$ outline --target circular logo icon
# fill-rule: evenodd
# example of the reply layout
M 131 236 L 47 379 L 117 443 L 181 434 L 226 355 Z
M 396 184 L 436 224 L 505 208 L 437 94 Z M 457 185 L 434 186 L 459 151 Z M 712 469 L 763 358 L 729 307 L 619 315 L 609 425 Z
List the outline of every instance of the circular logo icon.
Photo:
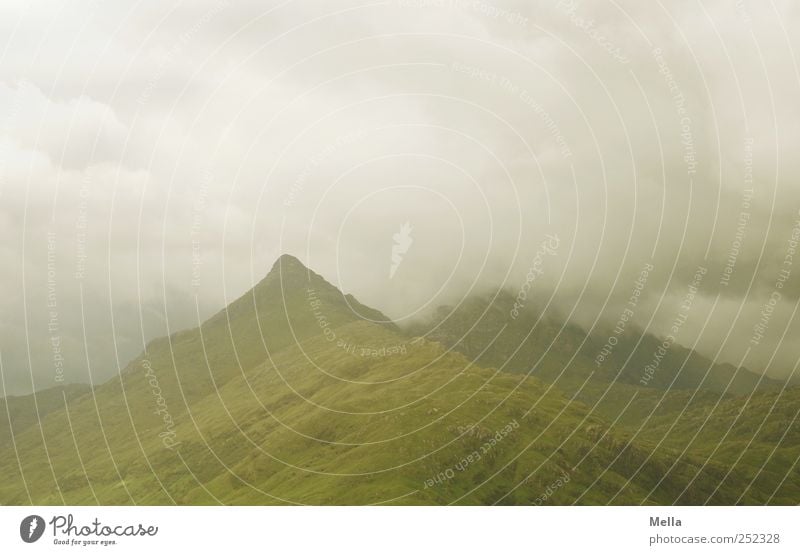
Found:
M 27 543 L 33 543 L 40 539 L 45 530 L 45 521 L 41 516 L 35 515 L 31 515 L 24 518 L 20 525 L 20 535 L 23 541 Z

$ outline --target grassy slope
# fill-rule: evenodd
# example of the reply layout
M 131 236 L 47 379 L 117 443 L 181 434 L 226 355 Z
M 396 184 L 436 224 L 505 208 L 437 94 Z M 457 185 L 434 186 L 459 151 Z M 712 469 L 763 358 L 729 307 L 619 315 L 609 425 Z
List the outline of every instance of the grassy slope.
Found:
M 61 495 L 69 503 L 138 503 L 326 503 L 365 504 L 397 499 L 404 503 L 531 503 L 565 471 L 572 480 L 549 501 L 564 503 L 576 500 L 591 486 L 581 502 L 604 503 L 610 493 L 622 489 L 629 473 L 643 463 L 646 453 L 617 435 L 599 418 L 587 416 L 587 409 L 533 379 L 470 366 L 466 358 L 446 352 L 436 343 L 407 345 L 407 356 L 381 359 L 350 354 L 321 336 L 275 353 L 272 364 L 258 366 L 191 406 L 191 412 L 180 416 L 176 432 L 181 444 L 174 452 L 161 446 L 150 415 L 135 413 L 136 433 L 101 408 L 110 449 L 106 449 L 90 403 L 84 401 L 70 408 L 80 460 L 62 415 L 54 413 L 45 418 L 43 427 Z M 35 503 L 60 503 L 47 462 L 38 456 L 42 438 L 31 429 L 19 437 L 24 469 Z M 626 486 L 616 502 L 639 503 L 660 478 L 670 459 L 666 452 L 646 464 L 636 481 Z M 405 338 L 393 332 L 362 321 L 336 329 L 351 342 L 375 346 L 390 345 Z M 670 503 L 670 496 L 684 487 L 693 462 L 681 463 L 675 479 L 666 481 L 650 502 Z M 449 470 L 477 449 L 482 458 L 442 483 L 427 488 L 425 481 Z M 27 500 L 13 479 L 0 488 L 3 502 L 23 503 Z M 520 425 L 484 454 L 482 446 L 512 421 Z M 98 394 L 100 406 L 121 403 L 111 388 Z M 711 492 L 706 479 L 692 491 L 698 502 Z M 13 475 L 15 460 L 5 460 L 2 472 Z M 329 376 L 317 371 L 313 363 L 322 359 Z M 159 480 L 148 468 L 137 437 Z M 111 461 L 112 453 L 124 485 Z
M 34 395 L 18 396 L 10 396 L 0 399 L 0 448 L 11 447 L 12 434 L 19 434 L 30 427 L 35 426 L 41 418 L 54 411 L 64 409 L 65 401 L 70 402 L 90 392 L 91 388 L 86 385 L 72 384 L 61 387 L 55 387 L 38 392 Z
M 662 341 L 654 336 L 629 331 L 619 336 L 610 356 L 598 366 L 594 361 L 611 332 L 588 335 L 577 326 L 546 316 L 536 309 L 523 309 L 515 319 L 510 316 L 516 300 L 510 293 L 501 290 L 495 294 L 472 296 L 456 307 L 442 307 L 429 323 L 415 326 L 412 331 L 418 334 L 428 333 L 430 337 L 456 349 L 481 364 L 497 367 L 513 372 L 531 372 L 547 381 L 584 379 L 592 373 L 600 373 L 605 380 L 640 386 L 644 367 L 653 362 L 655 351 Z M 680 345 L 672 345 L 647 386 L 656 389 L 702 389 L 715 392 L 743 395 L 758 389 L 778 390 L 783 383 L 758 376 L 744 368 L 738 370 L 729 364 L 718 364 Z M 541 365 L 534 364 L 544 353 L 548 353 Z
M 588 337 L 578 328 L 545 318 L 540 319 L 536 311 L 523 312 L 516 321 L 508 318 L 513 299 L 501 292 L 497 299 L 476 297 L 468 300 L 455 311 L 442 309 L 439 318 L 427 326 L 439 324 L 431 335 L 482 364 L 494 364 L 512 372 L 528 372 L 555 386 L 568 397 L 586 405 L 593 415 L 614 423 L 619 434 L 633 439 L 636 446 L 653 458 L 674 458 L 704 468 L 714 485 L 711 503 L 725 503 L 724 498 L 743 502 L 792 504 L 800 501 L 800 470 L 796 465 L 800 452 L 797 414 L 800 410 L 800 387 L 788 387 L 783 391 L 778 382 L 766 378 L 762 380 L 747 370 L 717 364 L 675 344 L 663 362 L 656 377 L 646 388 L 637 384 L 641 367 L 649 362 L 658 340 L 646 335 L 637 348 L 633 333 L 623 336 L 612 357 L 598 367 L 593 358 L 602 346 L 595 337 Z M 688 473 L 677 480 L 693 484 L 688 489 L 675 492 L 675 502 L 688 503 L 702 477 Z M 668 466 L 669 478 L 684 471 L 679 464 Z M 414 332 L 421 333 L 427 328 L 419 327 Z
M 16 437 L 20 458 L 6 448 L 2 449 L 0 503 L 146 504 L 279 503 L 360 504 L 392 501 L 398 503 L 534 503 L 562 475 L 571 479 L 548 498 L 546 503 L 702 503 L 765 502 L 770 489 L 758 482 L 751 488 L 741 487 L 752 479 L 751 461 L 732 468 L 727 442 L 711 463 L 707 452 L 694 448 L 679 458 L 689 431 L 665 435 L 671 412 L 656 416 L 645 434 L 634 424 L 654 401 L 658 408 L 657 389 L 642 393 L 612 428 L 627 392 L 616 388 L 598 405 L 605 384 L 594 380 L 582 388 L 561 379 L 568 396 L 535 378 L 472 365 L 470 359 L 433 341 L 412 341 L 392 326 L 375 325 L 354 316 L 340 292 L 290 258 L 284 258 L 256 288 L 196 330 L 185 331 L 155 342 L 118 378 L 69 404 L 68 412 L 55 410 Z M 160 392 L 175 423 L 176 449 L 166 449 L 158 436 L 166 427 L 158 414 L 152 380 L 145 375 L 144 359 L 154 370 Z M 796 449 L 797 438 L 791 434 L 781 446 L 779 457 L 785 463 Z M 793 477 L 774 501 L 800 498 Z M 519 425 L 484 453 L 483 446 L 513 421 Z M 455 465 L 477 450 L 481 459 L 458 470 Z M 450 471 L 452 477 L 431 486 L 425 481 Z M 382 315 L 361 306 L 359 312 L 380 321 Z M 405 349 L 405 355 L 383 353 L 381 347 Z M 314 307 L 309 300 L 309 287 L 321 304 Z M 770 467 L 767 477 L 774 482 L 777 472 Z M 557 368 L 562 359 L 544 362 Z M 321 316 L 329 331 L 324 335 Z

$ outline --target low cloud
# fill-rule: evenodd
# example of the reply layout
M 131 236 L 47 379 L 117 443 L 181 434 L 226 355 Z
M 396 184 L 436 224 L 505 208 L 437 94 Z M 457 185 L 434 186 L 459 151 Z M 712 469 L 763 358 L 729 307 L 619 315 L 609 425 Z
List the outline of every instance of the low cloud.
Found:
M 348 1 L 275 4 L 206 1 L 173 7 L 151 2 L 131 8 L 116 2 L 2 4 L 0 28 L 10 41 L 0 64 L 0 257 L 5 268 L 0 281 L 7 295 L 1 302 L 0 350 L 7 393 L 54 384 L 53 334 L 62 338 L 66 380 L 82 381 L 110 378 L 152 338 L 195 324 L 257 283 L 280 253 L 291 252 L 342 288 L 400 321 L 419 317 L 438 305 L 499 286 L 518 291 L 546 234 L 558 234 L 559 253 L 544 260 L 532 294 L 587 328 L 616 320 L 644 263 L 654 264 L 635 317 L 636 324 L 655 334 L 665 334 L 698 266 L 709 269 L 679 341 L 713 357 L 779 376 L 789 376 L 798 357 L 794 309 L 800 297 L 800 268 L 792 264 L 761 343 L 749 343 L 785 266 L 800 208 L 798 188 L 798 72 L 793 56 L 798 10 L 791 2 L 775 3 L 775 11 L 719 1 L 688 9 L 683 2 L 655 7 L 632 2 L 603 6 L 571 1 L 418 2 L 398 0 L 375 6 Z M 412 241 L 392 274 L 394 237 L 408 222 Z M 49 281 L 55 271 L 58 332 L 50 331 Z

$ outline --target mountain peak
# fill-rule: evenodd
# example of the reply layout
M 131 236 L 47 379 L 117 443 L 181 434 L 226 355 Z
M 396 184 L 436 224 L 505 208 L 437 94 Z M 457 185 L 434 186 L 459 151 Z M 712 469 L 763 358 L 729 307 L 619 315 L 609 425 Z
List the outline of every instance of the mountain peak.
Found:
M 270 299 L 266 303 L 272 302 L 276 303 L 278 299 L 286 296 L 287 292 L 302 289 L 304 298 L 309 292 L 320 297 L 324 298 L 329 310 L 338 310 L 347 315 L 344 320 L 363 319 L 384 325 L 394 330 L 398 329 L 392 320 L 378 310 L 362 304 L 351 294 L 345 294 L 336 286 L 327 281 L 323 276 L 315 272 L 306 266 L 295 256 L 288 254 L 283 254 L 275 262 L 271 270 L 256 288 L 262 298 Z M 308 303 L 307 299 L 303 302 Z
M 271 271 L 285 272 L 291 270 L 297 270 L 308 271 L 308 269 L 299 259 L 292 255 L 288 254 L 283 254 L 274 263 Z

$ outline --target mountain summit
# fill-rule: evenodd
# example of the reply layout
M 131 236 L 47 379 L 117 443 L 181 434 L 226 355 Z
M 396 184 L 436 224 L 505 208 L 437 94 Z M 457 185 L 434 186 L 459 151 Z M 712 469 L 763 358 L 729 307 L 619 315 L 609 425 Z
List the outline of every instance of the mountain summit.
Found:
M 277 258 L 272 267 L 264 279 L 277 277 L 283 279 L 287 285 L 291 284 L 295 280 L 301 283 L 309 280 L 313 277 L 322 278 L 307 267 L 295 256 L 288 254 L 284 254 Z
M 482 504 L 674 504 L 797 503 L 800 498 L 800 476 L 792 468 L 800 453 L 800 437 L 793 426 L 800 403 L 800 389 L 778 394 L 760 392 L 745 403 L 739 398 L 697 396 L 622 383 L 612 385 L 601 375 L 565 397 L 559 377 L 564 369 L 577 381 L 587 362 L 565 356 L 579 348 L 581 334 L 558 334 L 559 327 L 546 326 L 529 338 L 529 323 L 520 318 L 515 329 L 496 337 L 496 324 L 507 318 L 508 308 L 501 302 L 468 303 L 427 338 L 401 332 L 377 310 L 364 306 L 289 255 L 283 255 L 257 285 L 200 326 L 153 342 L 116 378 L 85 393 L 51 395 L 52 404 L 12 400 L 9 425 L 13 441 L 0 442 L 0 504 L 141 504 Z M 22 406 L 34 411 L 19 418 Z M 554 340 L 561 348 L 546 350 Z
M 381 312 L 364 305 L 351 295 L 346 295 L 320 275 L 310 269 L 294 256 L 284 254 L 278 258 L 266 276 L 249 291 L 204 323 L 198 330 L 204 342 L 215 348 L 222 345 L 229 356 L 217 356 L 220 363 L 213 371 L 216 379 L 226 380 L 247 368 L 269 359 L 272 353 L 310 338 L 323 336 L 327 330 L 355 322 L 378 322 L 395 331 L 397 327 Z M 197 338 L 188 338 L 187 351 L 196 348 Z

